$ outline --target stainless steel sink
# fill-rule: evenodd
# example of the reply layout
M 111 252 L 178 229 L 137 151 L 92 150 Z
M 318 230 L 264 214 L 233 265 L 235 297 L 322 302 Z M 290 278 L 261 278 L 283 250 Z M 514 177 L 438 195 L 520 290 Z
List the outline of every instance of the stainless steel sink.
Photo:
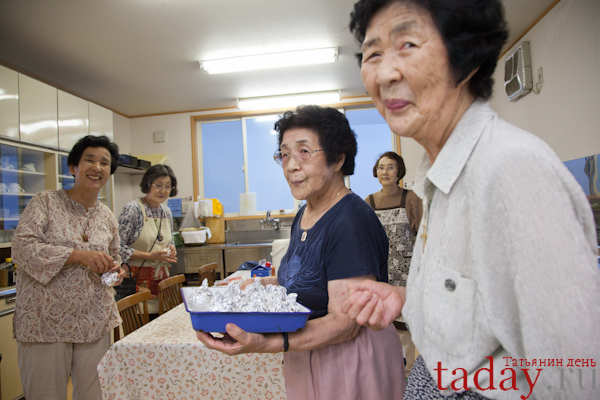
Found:
M 234 220 L 226 221 L 225 244 L 221 245 L 223 251 L 225 271 L 225 276 L 235 272 L 240 265 L 247 261 L 259 261 L 263 259 L 271 261 L 272 242 L 277 239 L 290 239 L 291 225 L 293 221 L 293 217 L 280 217 L 280 225 L 279 230 L 265 224 L 262 227 L 259 219 L 245 220 Z

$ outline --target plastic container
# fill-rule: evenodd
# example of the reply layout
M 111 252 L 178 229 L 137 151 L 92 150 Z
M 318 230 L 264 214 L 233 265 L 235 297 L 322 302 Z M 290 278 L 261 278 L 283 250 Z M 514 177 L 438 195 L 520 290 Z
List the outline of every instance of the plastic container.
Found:
M 251 276 L 252 278 L 259 277 L 266 277 L 271 275 L 271 270 L 270 266 L 262 266 L 258 266 L 251 269 Z
M 225 326 L 229 323 L 233 323 L 248 332 L 261 333 L 288 332 L 294 332 L 304 328 L 309 316 L 312 312 L 309 308 L 303 307 L 306 311 L 302 312 L 288 313 L 237 312 L 192 311 L 190 311 L 186 298 L 187 294 L 197 289 L 193 287 L 182 287 L 181 292 L 186 309 L 190 315 L 193 329 L 197 331 L 226 333 Z M 222 287 L 210 287 L 209 289 L 214 291 L 221 290 L 225 290 L 226 286 Z

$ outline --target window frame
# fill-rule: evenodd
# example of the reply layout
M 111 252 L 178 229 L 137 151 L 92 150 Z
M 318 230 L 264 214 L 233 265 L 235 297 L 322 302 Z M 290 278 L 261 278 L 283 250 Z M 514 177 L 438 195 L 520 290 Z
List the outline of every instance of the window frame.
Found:
M 226 122 L 238 120 L 242 120 L 242 134 L 243 142 L 245 194 L 249 192 L 249 186 L 247 152 L 247 136 L 245 120 L 251 118 L 255 118 L 263 116 L 280 115 L 284 113 L 287 109 L 280 110 L 264 110 L 244 112 L 237 112 L 218 114 L 196 115 L 191 117 L 192 167 L 194 200 L 204 198 L 204 178 L 202 173 L 200 175 L 199 166 L 203 165 L 202 146 L 202 124 L 207 123 Z M 375 107 L 372 102 L 358 102 L 354 104 L 345 104 L 327 105 L 336 109 L 345 114 L 349 110 L 374 109 Z M 391 133 L 392 150 L 401 155 L 401 144 L 400 137 Z M 351 176 L 344 176 L 346 186 L 350 187 Z M 225 217 L 232 217 L 239 216 L 239 211 L 234 213 L 225 213 Z M 300 202 L 294 198 L 294 206 L 296 209 Z M 259 211 L 258 216 L 266 211 Z

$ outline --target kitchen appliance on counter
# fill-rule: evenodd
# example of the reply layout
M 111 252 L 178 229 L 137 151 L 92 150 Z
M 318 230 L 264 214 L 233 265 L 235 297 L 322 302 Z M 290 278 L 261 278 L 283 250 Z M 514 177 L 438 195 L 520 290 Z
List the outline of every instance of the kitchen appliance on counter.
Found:
M 1 386 L 0 399 L 6 399 L 15 400 L 23 398 L 23 394 L 18 366 L 17 349 L 17 343 L 13 336 L 13 317 L 15 308 L 16 292 L 16 288 L 13 287 L 0 290 L 0 348 L 1 360 L 0 364 L 1 372 L 0 376 L 1 382 Z

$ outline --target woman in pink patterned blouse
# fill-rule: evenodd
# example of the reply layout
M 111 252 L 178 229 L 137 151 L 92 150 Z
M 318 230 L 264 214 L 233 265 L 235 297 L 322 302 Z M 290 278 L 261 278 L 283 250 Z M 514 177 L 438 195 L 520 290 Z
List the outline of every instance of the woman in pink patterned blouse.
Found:
M 118 146 L 104 136 L 97 137 L 89 135 L 79 140 L 72 149 L 67 160 L 70 172 L 75 178 L 75 185 L 67 190 L 45 190 L 33 196 L 22 215 L 13 240 L 12 257 L 19 268 L 16 285 L 18 293 L 14 319 L 14 334 L 18 342 L 18 358 L 21 379 L 25 396 L 28 400 L 45 399 L 66 400 L 67 386 L 70 375 L 73 383 L 73 399 L 93 400 L 102 398 L 96 367 L 110 345 L 110 331 L 121 323 L 114 297 L 114 290 L 101 282 L 101 274 L 108 272 L 119 272 L 119 285 L 125 275 L 120 266 L 118 225 L 115 217 L 109 208 L 98 201 L 98 193 L 117 168 Z

